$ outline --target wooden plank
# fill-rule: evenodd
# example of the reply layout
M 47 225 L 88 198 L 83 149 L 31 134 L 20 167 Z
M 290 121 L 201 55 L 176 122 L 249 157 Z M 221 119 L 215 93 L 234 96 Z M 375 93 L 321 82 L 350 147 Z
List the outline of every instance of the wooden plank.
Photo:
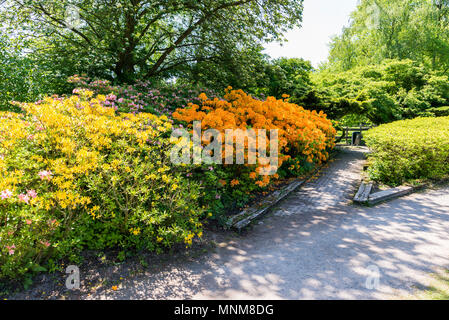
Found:
M 282 189 L 274 192 L 270 195 L 260 202 L 232 217 L 228 220 L 227 225 L 228 227 L 232 227 L 240 230 L 247 226 L 255 219 L 266 212 L 292 192 L 304 184 L 306 180 L 301 180 L 299 181 L 295 181 L 290 184 Z
M 294 181 L 285 187 L 280 190 L 274 192 L 270 195 L 266 197 L 261 202 L 257 203 L 252 206 L 229 218 L 225 225 L 229 228 L 235 228 L 239 230 L 239 231 L 250 224 L 253 220 L 267 212 L 275 205 L 304 184 L 308 181 L 323 168 L 324 164 L 323 164 L 311 172 L 302 180 L 298 180 Z M 330 158 L 334 157 L 338 150 L 339 149 L 335 149 L 330 152 Z
M 352 131 L 367 131 L 373 128 L 369 127 L 363 127 L 361 128 L 348 128 L 345 130 Z
M 379 192 L 370 195 L 369 197 L 368 204 L 371 205 L 377 204 L 381 202 L 397 198 L 411 193 L 414 191 L 414 187 L 402 186 L 400 187 L 394 188 Z
M 363 203 L 364 203 L 368 202 L 369 198 L 370 195 L 373 187 L 373 183 L 366 183 L 362 182 L 357 193 L 354 198 L 354 202 Z

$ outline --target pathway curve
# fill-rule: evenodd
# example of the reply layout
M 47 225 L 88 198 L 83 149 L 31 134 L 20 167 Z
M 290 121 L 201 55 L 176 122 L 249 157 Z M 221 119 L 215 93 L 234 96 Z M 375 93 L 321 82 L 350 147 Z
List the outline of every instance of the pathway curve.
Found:
M 449 267 L 449 188 L 418 193 L 371 208 L 354 206 L 349 202 L 359 182 L 364 160 L 362 149 L 354 151 L 344 150 L 337 157 L 318 177 L 280 203 L 273 211 L 254 227 L 243 235 L 234 235 L 218 244 L 214 251 L 187 262 L 178 261 L 170 264 L 160 272 L 150 272 L 125 280 L 117 292 L 105 291 L 90 295 L 91 299 L 345 299 L 384 299 L 410 293 L 413 286 L 425 284 L 430 272 L 439 267 Z

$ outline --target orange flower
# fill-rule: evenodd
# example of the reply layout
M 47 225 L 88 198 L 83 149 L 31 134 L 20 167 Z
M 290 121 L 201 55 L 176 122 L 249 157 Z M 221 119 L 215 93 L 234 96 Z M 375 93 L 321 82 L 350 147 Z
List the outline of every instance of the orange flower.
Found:
M 221 131 L 223 142 L 225 130 L 230 129 L 242 129 L 251 128 L 255 130 L 263 129 L 268 131 L 272 129 L 278 129 L 279 163 L 278 169 L 287 161 L 301 155 L 311 162 L 321 163 L 327 160 L 329 156 L 326 150 L 335 147 L 335 141 L 336 131 L 331 122 L 323 112 L 310 111 L 288 101 L 288 95 L 283 95 L 284 99 L 278 100 L 272 96 L 263 101 L 255 99 L 241 90 L 234 90 L 229 86 L 225 91 L 224 99 L 220 100 L 216 98 L 212 100 L 207 98 L 205 94 L 200 94 L 201 105 L 190 104 L 187 108 L 177 110 L 173 115 L 174 119 L 187 122 L 191 128 L 193 121 L 202 121 L 202 130 L 213 129 Z M 256 180 L 259 165 L 245 165 L 250 168 L 249 178 Z M 267 186 L 270 182 L 270 177 L 264 177 L 262 181 L 255 181 L 256 184 L 262 187 Z M 267 151 L 270 150 L 271 140 L 267 140 Z M 238 180 L 232 180 L 231 185 L 235 186 Z M 248 143 L 245 143 L 245 148 L 248 148 Z M 223 157 L 227 154 L 223 152 Z
M 235 179 L 231 181 L 231 186 L 233 187 L 240 184 L 240 182 L 236 179 Z

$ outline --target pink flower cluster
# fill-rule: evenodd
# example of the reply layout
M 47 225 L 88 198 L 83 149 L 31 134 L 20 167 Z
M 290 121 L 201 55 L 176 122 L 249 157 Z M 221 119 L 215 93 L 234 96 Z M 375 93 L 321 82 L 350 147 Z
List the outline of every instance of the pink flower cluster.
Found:
M 42 244 L 47 248 L 51 245 L 51 243 L 47 241 L 43 242 L 42 240 L 41 243 Z
M 41 180 L 46 180 L 50 181 L 52 179 L 52 175 L 53 175 L 51 171 L 42 171 L 38 173 L 38 177 L 39 176 Z
M 29 201 L 37 197 L 37 192 L 34 190 L 28 190 L 26 194 L 23 193 L 18 195 L 18 198 L 20 202 L 23 202 L 29 204 Z M 11 198 L 13 194 L 9 189 L 2 191 L 0 194 L 1 199 L 3 199 L 3 200 Z
M 4 200 L 10 198 L 12 196 L 12 192 L 11 191 L 7 189 L 7 190 L 2 191 L 0 195 L 0 197 Z
M 24 202 L 28 204 L 29 204 L 30 199 L 33 199 L 37 197 L 37 194 L 35 190 L 29 190 L 28 189 L 27 194 L 21 194 L 18 196 L 19 200 L 19 201 Z
M 13 255 L 15 252 L 14 248 L 15 249 L 16 248 L 15 245 L 11 245 L 13 246 L 6 246 L 6 247 L 8 250 L 9 255 Z

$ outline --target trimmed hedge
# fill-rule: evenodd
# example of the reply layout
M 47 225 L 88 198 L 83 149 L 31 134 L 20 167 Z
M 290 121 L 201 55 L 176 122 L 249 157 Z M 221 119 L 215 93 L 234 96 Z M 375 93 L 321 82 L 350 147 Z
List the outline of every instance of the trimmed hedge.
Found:
M 418 179 L 440 179 L 449 174 L 449 117 L 440 117 L 438 118 L 418 118 L 411 120 L 403 120 L 380 126 L 371 130 L 366 133 L 365 138 L 367 145 L 373 150 L 369 172 L 371 179 L 393 185 L 399 185 L 406 181 Z

